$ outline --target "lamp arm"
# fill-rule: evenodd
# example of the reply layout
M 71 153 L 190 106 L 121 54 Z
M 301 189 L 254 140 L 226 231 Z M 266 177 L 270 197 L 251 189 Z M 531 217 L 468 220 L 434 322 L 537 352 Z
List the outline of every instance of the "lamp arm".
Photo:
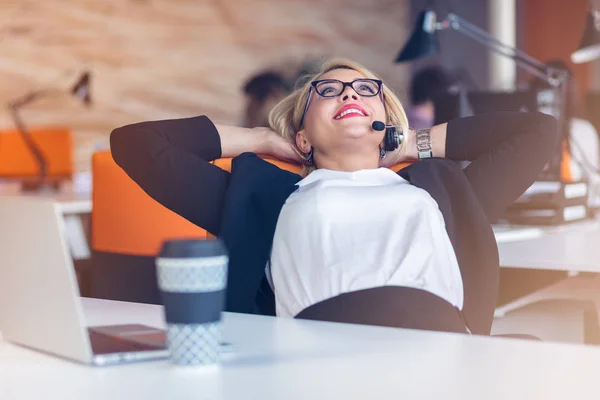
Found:
M 444 29 L 451 28 L 467 36 L 500 55 L 513 59 L 519 66 L 539 78 L 542 79 L 552 86 L 555 87 L 564 82 L 567 76 L 559 71 L 549 71 L 546 65 L 540 61 L 530 56 L 521 50 L 510 46 L 500 41 L 484 30 L 454 14 L 448 14 L 444 21 L 441 22 L 438 29 Z M 556 72 L 556 75 L 552 75 L 551 72 Z
M 21 102 L 12 103 L 8 107 L 12 118 L 17 129 L 30 151 L 36 160 L 39 168 L 39 176 L 40 184 L 44 182 L 47 176 L 47 161 L 39 147 L 31 137 L 22 119 L 19 114 L 19 109 Z M 36 96 L 32 96 L 32 99 L 27 99 L 27 95 L 21 100 L 30 100 L 28 101 L 23 101 L 22 103 L 25 104 L 33 100 Z
M 507 45 L 493 36 L 488 32 L 455 14 L 449 14 L 447 17 L 448 23 L 455 26 L 456 28 L 463 27 L 483 38 L 484 38 L 495 46 L 503 48 L 513 53 L 518 57 L 538 68 L 543 69 L 545 68 L 545 64 L 529 55 L 520 49 Z
M 31 92 L 9 103 L 9 107 L 19 108 L 28 104 L 40 98 L 45 97 L 49 95 L 61 93 L 58 89 L 48 89 L 46 90 L 40 90 Z
M 38 165 L 39 171 L 39 183 L 32 188 L 36 189 L 45 187 L 48 172 L 48 163 L 39 145 L 33 140 L 22 119 L 19 112 L 20 108 L 40 98 L 63 93 L 62 90 L 55 88 L 40 90 L 27 93 L 27 94 L 8 103 L 7 107 L 15 125 L 17 130 L 22 137 L 27 147 L 34 157 Z M 79 79 L 74 87 L 71 91 L 77 95 L 80 88 L 85 88 L 83 100 L 87 106 L 90 102 L 89 93 L 86 91 L 89 84 L 90 76 L 89 72 L 85 72 Z
M 550 82 L 549 77 L 547 73 L 545 67 L 543 70 L 525 61 L 509 50 L 505 49 L 501 47 L 496 47 L 484 38 L 478 36 L 472 32 L 463 28 L 458 28 L 457 31 L 467 36 L 481 44 L 492 51 L 503 56 L 514 60 L 517 65 L 522 68 L 526 70 L 537 77 L 549 83 L 553 86 L 555 86 L 554 81 Z
M 40 98 L 60 93 L 59 89 L 49 89 L 47 90 L 40 90 L 31 92 L 9 103 L 8 107 L 10 114 L 17 129 L 26 145 L 38 164 L 39 172 L 39 180 L 41 185 L 46 180 L 48 172 L 48 165 L 43 153 L 39 146 L 32 138 L 19 113 L 20 108 Z

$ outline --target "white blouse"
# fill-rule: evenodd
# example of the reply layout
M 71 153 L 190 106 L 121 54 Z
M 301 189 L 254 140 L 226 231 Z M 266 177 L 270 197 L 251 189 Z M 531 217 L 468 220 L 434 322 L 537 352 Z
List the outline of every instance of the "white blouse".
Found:
M 276 299 L 276 312 L 278 316 L 292 317 L 311 305 L 343 293 L 381 286 L 403 286 L 426 290 L 444 299 L 461 310 L 463 306 L 463 284 L 457 260 L 445 227 L 445 222 L 436 202 L 426 191 L 411 185 L 406 180 L 387 168 L 348 172 L 318 169 L 298 183 L 299 189 L 288 198 L 281 211 L 276 228 L 270 262 L 270 275 Z

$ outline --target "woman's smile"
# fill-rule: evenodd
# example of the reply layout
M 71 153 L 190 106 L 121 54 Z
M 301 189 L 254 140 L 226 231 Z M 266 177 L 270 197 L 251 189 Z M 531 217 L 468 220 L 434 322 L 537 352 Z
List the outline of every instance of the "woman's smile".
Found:
M 346 118 L 357 117 L 365 117 L 369 114 L 358 104 L 354 103 L 352 104 L 347 104 L 340 108 L 335 114 L 333 119 L 337 120 Z

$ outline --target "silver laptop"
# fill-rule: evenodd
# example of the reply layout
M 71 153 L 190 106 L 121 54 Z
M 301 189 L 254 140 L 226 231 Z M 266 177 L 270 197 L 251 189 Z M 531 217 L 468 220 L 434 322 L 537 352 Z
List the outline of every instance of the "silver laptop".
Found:
M 59 209 L 60 205 L 50 200 L 18 197 L 0 197 L 0 332 L 4 340 L 83 363 L 97 365 L 107 365 L 146 360 L 167 358 L 164 331 L 142 325 L 119 325 L 87 328 L 85 320 L 74 267 L 65 238 L 64 220 Z

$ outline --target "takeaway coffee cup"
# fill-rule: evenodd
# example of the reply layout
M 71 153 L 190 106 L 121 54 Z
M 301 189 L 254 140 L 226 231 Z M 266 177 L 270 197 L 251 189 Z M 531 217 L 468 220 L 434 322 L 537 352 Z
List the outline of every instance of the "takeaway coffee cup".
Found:
M 228 257 L 224 244 L 218 240 L 169 240 L 164 242 L 156 261 L 158 284 L 164 309 L 167 326 L 167 343 L 171 363 L 179 365 L 206 365 L 218 363 L 220 357 L 220 344 L 222 339 L 221 326 L 221 316 L 224 309 L 228 262 Z

